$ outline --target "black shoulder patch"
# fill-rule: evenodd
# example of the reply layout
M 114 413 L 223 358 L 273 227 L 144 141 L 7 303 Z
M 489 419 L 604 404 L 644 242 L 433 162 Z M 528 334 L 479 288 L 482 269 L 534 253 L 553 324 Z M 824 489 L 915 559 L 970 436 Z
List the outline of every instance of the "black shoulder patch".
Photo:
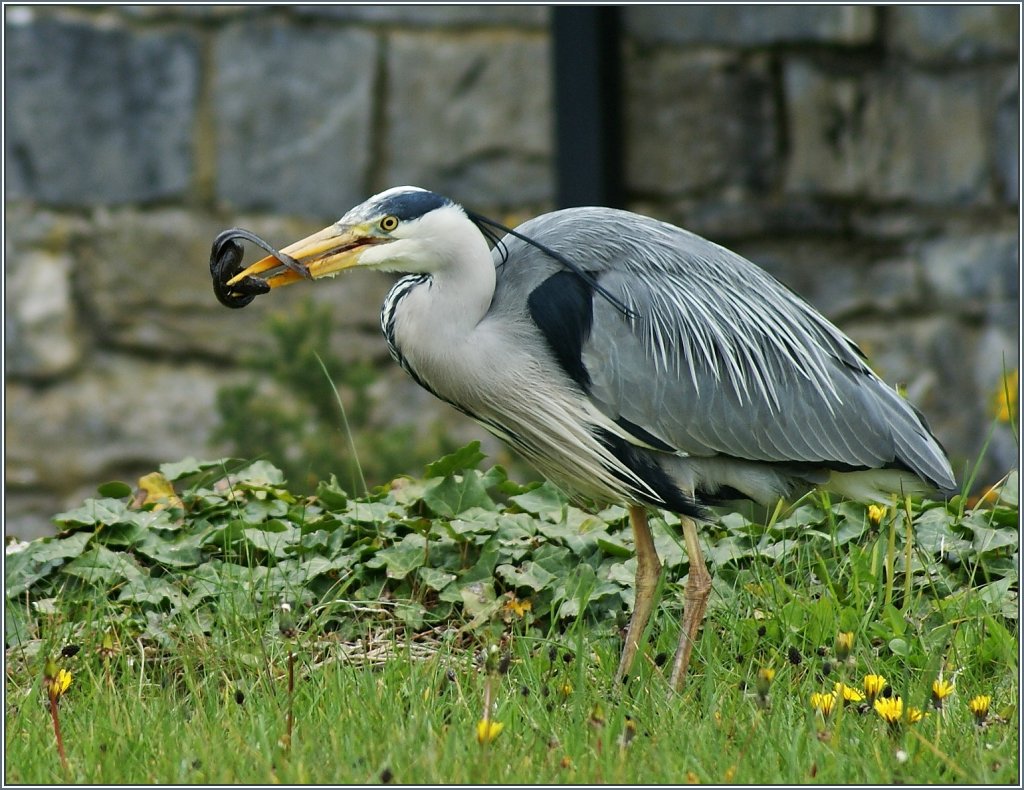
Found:
M 398 193 L 390 196 L 381 201 L 378 207 L 382 213 L 392 214 L 400 220 L 405 221 L 415 219 L 444 206 L 454 204 L 450 199 L 432 192 L 419 190 Z
M 594 288 L 581 277 L 570 271 L 560 271 L 550 276 L 530 294 L 527 301 L 530 315 L 545 337 L 552 352 L 565 372 L 587 392 L 592 381 L 582 361 L 582 347 L 590 334 L 593 317 L 593 300 Z

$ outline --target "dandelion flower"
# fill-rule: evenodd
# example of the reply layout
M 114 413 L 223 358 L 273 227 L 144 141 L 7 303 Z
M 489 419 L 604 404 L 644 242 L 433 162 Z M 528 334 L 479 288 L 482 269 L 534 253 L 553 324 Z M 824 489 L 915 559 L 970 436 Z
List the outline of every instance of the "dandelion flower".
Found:
M 873 704 L 886 685 L 886 680 L 882 675 L 869 674 L 864 677 L 863 684 L 867 701 Z
M 836 638 L 835 650 L 836 656 L 840 661 L 845 661 L 851 653 L 854 640 L 854 632 L 840 632 Z
M 932 685 L 932 703 L 935 708 L 941 710 L 943 706 L 943 702 L 954 690 L 953 684 L 946 680 L 940 678 L 935 680 Z
M 1001 422 L 1009 423 L 1017 420 L 1018 404 L 1019 371 L 1015 369 L 1006 374 L 1001 380 L 993 396 L 993 410 L 996 419 Z
M 773 668 L 767 667 L 763 667 L 758 670 L 756 682 L 756 688 L 757 694 L 761 697 L 767 697 L 772 682 L 775 676 L 776 672 Z
M 868 506 L 867 512 L 869 521 L 873 526 L 878 526 L 887 514 L 887 508 L 883 506 L 873 504 Z
M 72 681 L 72 673 L 65 669 L 60 669 L 56 677 L 50 683 L 48 687 L 48 693 L 56 698 L 61 698 L 70 686 Z
M 476 737 L 479 744 L 487 744 L 492 742 L 498 737 L 504 726 L 503 722 L 487 719 L 482 719 L 477 723 L 476 730 Z
M 897 696 L 886 698 L 879 698 L 874 701 L 874 709 L 883 720 L 892 727 L 898 726 L 903 716 L 903 702 L 901 698 Z
M 58 669 L 56 662 L 50 657 L 46 662 L 44 668 L 44 687 L 49 698 L 55 701 L 60 699 L 65 693 L 70 686 L 72 681 L 72 674 L 67 670 L 62 668 Z
M 816 692 L 811 695 L 810 701 L 812 708 L 821 713 L 823 717 L 827 718 L 831 715 L 836 703 L 836 698 L 835 694 L 829 694 Z
M 989 709 L 991 702 L 991 695 L 977 695 L 968 702 L 968 706 L 975 719 L 977 724 L 982 724 L 988 716 Z
M 847 685 L 841 682 L 836 682 L 834 689 L 837 697 L 842 699 L 844 703 L 849 702 L 858 703 L 864 701 L 865 697 L 855 688 Z
M 915 724 L 919 722 L 924 718 L 925 714 L 921 709 L 911 706 L 906 707 L 906 714 L 905 719 L 908 724 Z
M 532 610 L 532 602 L 528 599 L 520 599 L 513 595 L 505 605 L 505 609 L 514 615 L 519 618 L 523 618 L 527 612 Z

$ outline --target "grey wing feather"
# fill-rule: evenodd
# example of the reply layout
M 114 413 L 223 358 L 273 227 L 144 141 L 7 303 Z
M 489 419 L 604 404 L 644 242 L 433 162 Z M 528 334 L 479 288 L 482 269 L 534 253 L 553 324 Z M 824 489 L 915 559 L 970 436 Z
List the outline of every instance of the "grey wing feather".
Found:
M 902 466 L 945 491 L 955 486 L 947 459 L 919 413 L 867 367 L 854 343 L 795 294 L 749 261 L 700 237 L 667 224 L 625 212 L 597 208 L 559 211 L 526 223 L 520 230 L 569 256 L 629 307 L 636 317 L 627 318 L 606 300 L 595 296 L 591 333 L 583 347 L 583 360 L 591 379 L 588 395 L 597 407 L 612 419 L 624 418 L 687 456 L 730 456 L 754 461 L 819 463 L 836 469 Z M 506 286 L 528 290 L 560 267 L 536 260 L 536 250 L 515 248 L 518 256 L 532 253 L 531 263 L 505 275 Z

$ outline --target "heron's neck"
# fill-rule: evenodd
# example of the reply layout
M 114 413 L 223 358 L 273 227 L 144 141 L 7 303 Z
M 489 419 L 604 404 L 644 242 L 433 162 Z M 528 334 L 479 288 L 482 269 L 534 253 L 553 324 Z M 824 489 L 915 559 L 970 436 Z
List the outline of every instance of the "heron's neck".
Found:
M 479 324 L 488 311 L 495 289 L 495 268 L 485 241 L 480 236 L 479 243 L 465 245 L 458 256 L 449 257 L 429 275 L 413 275 L 402 280 L 389 293 L 382 316 L 383 328 L 395 354 L 421 380 L 436 391 L 447 390 L 446 382 L 457 377 L 456 369 L 473 358 L 480 349 L 476 338 Z

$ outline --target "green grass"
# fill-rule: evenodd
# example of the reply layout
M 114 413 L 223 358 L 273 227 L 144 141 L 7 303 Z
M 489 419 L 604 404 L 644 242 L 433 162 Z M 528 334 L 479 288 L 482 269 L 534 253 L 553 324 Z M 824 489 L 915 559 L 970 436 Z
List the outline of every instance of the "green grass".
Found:
M 915 501 L 908 515 L 894 507 L 878 519 L 857 503 L 808 500 L 761 523 L 728 515 L 702 532 L 716 586 L 683 693 L 669 695 L 660 668 L 676 645 L 686 559 L 672 518 L 652 520 L 664 562 L 662 599 L 633 678 L 617 689 L 612 683 L 631 591 L 631 543 L 621 507 L 591 514 L 573 508 L 546 486 L 517 486 L 499 470 L 477 471 L 478 453 L 471 447 L 429 466 L 424 480 L 404 480 L 356 500 L 327 483 L 312 498 L 294 497 L 268 465 L 234 466 L 190 461 L 164 466 L 161 485 L 174 483 L 176 494 L 143 504 L 124 485 L 103 486 L 104 497 L 57 517 L 64 532 L 7 557 L 6 781 L 14 783 L 598 783 L 1014 783 L 1019 777 L 1016 481 L 980 508 Z M 811 693 L 830 692 L 839 679 L 856 688 L 867 673 L 884 675 L 905 704 L 928 711 L 923 721 L 891 728 L 868 706 L 848 705 L 825 718 L 810 707 Z M 54 656 L 75 678 L 58 706 L 69 771 L 62 768 L 42 687 L 44 659 Z M 476 741 L 488 684 L 501 732 L 491 744 Z M 956 685 L 941 712 L 930 704 L 932 683 L 941 676 Z M 966 702 L 979 693 L 993 697 L 986 725 L 978 726 Z M 835 655 L 838 632 L 855 634 L 850 659 Z M 283 635 L 282 598 L 293 604 L 294 636 Z M 765 699 L 756 690 L 759 669 L 776 671 Z M 288 695 L 288 651 L 295 654 L 295 691 Z M 290 744 L 286 737 L 289 706 L 295 715 Z M 498 654 L 487 664 L 478 657 L 494 645 Z
M 648 663 L 624 690 L 609 687 L 619 645 L 600 630 L 576 628 L 556 640 L 512 636 L 508 674 L 497 675 L 494 718 L 505 726 L 493 744 L 476 743 L 486 677 L 474 661 L 475 645 L 439 644 L 431 656 L 416 661 L 398 641 L 395 658 L 376 668 L 338 660 L 315 662 L 329 648 L 299 640 L 292 749 L 282 747 L 287 708 L 286 639 L 247 632 L 179 644 L 168 662 L 143 662 L 127 644 L 108 669 L 87 649 L 68 661 L 76 678 L 60 708 L 72 780 L 95 783 L 374 783 L 390 776 L 397 782 L 520 783 L 526 782 L 761 783 L 927 783 L 1011 783 L 1017 775 L 1018 729 L 1013 722 L 978 728 L 967 709 L 966 696 L 983 691 L 993 694 L 993 713 L 1013 703 L 1018 692 L 1010 651 L 985 668 L 974 662 L 963 668 L 944 710 L 892 734 L 877 715 L 847 706 L 826 722 L 808 706 L 809 695 L 843 677 L 855 685 L 867 668 L 891 678 L 909 702 L 927 708 L 932 670 L 911 670 L 904 661 L 879 658 L 869 644 L 854 644 L 855 667 L 810 652 L 797 667 L 778 657 L 779 647 L 766 634 L 750 650 L 734 630 L 737 618 L 751 614 L 719 611 L 709 620 L 686 691 L 670 698 L 659 672 Z M 47 712 L 39 702 L 38 682 L 20 674 L 8 679 L 6 752 L 9 782 L 47 783 L 63 781 Z M 753 689 L 757 666 L 778 668 L 764 708 Z M 621 744 L 629 716 L 637 727 L 631 743 Z M 671 642 L 671 622 L 661 617 L 663 648 Z M 827 661 L 834 669 L 821 678 Z

